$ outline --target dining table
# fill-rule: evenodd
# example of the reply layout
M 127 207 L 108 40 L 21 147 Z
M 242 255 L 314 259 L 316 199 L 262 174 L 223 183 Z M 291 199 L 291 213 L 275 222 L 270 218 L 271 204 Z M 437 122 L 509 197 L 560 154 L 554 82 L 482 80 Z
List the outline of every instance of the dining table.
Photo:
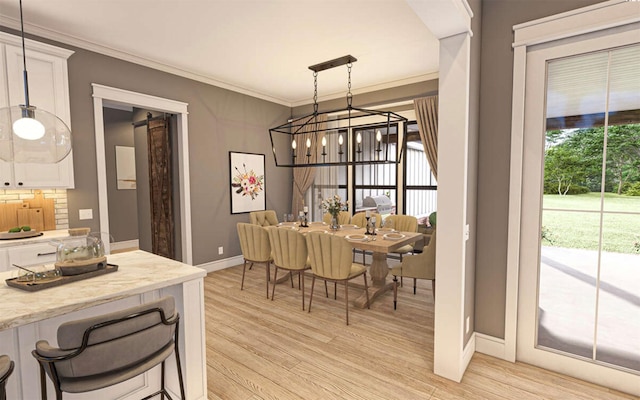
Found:
M 352 247 L 359 250 L 368 251 L 372 251 L 372 262 L 369 271 L 371 277 L 372 283 L 369 287 L 369 304 L 365 292 L 354 301 L 355 306 L 365 308 L 377 298 L 381 296 L 389 290 L 393 290 L 393 281 L 387 281 L 387 277 L 389 273 L 389 266 L 387 262 L 387 254 L 393 252 L 403 246 L 414 243 L 422 237 L 422 233 L 416 232 L 402 232 L 393 230 L 377 229 L 375 234 L 366 234 L 366 229 L 351 225 L 342 225 L 338 230 L 331 230 L 328 225 L 321 223 L 310 223 L 308 227 L 303 227 L 296 225 L 281 225 L 282 228 L 298 229 L 303 234 L 315 231 L 320 231 L 329 234 L 345 237 Z

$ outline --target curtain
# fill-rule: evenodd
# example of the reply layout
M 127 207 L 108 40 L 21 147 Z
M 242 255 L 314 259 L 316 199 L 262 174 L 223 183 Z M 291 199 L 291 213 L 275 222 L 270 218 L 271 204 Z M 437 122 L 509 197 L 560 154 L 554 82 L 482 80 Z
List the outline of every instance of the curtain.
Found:
M 316 163 L 318 154 L 315 150 L 318 140 L 322 140 L 319 132 L 325 132 L 327 117 L 326 113 L 321 115 L 313 115 L 309 116 L 305 124 L 299 130 L 295 137 L 297 142 L 296 157 L 298 164 L 303 164 L 308 161 Z M 296 216 L 303 210 L 304 200 L 304 195 L 313 183 L 315 178 L 315 167 L 295 167 L 293 170 L 293 180 L 292 213 Z M 307 159 L 307 149 L 306 142 L 308 138 L 311 142 L 311 155 Z
M 414 106 L 419 132 L 424 147 L 426 158 L 437 181 L 437 147 L 438 125 L 438 95 L 420 98 L 414 100 Z

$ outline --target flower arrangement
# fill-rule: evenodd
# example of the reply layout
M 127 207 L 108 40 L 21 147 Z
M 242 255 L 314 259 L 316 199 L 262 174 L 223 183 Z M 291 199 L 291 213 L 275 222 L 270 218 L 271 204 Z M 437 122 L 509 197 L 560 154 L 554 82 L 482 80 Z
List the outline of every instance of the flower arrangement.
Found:
M 233 178 L 232 187 L 237 188 L 236 193 L 245 196 L 250 196 L 253 201 L 263 189 L 264 183 L 264 175 L 258 175 L 252 170 L 246 171 L 246 165 L 243 163 L 244 172 L 242 172 L 236 167 L 234 167 L 237 173 Z
M 348 209 L 348 201 L 342 202 L 340 195 L 335 195 L 324 200 L 323 199 L 322 205 L 323 209 L 333 216 L 334 218 L 338 218 L 339 212 Z

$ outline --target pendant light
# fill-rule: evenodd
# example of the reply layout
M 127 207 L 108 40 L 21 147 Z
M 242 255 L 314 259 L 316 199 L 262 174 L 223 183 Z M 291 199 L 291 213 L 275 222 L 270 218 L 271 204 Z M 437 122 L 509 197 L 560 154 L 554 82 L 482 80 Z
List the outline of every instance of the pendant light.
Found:
M 63 121 L 55 115 L 31 105 L 29 99 L 28 76 L 26 66 L 26 56 L 22 4 L 22 0 L 19 0 L 23 63 L 24 104 L 0 109 L 0 159 L 16 163 L 56 163 L 64 159 L 71 152 L 71 131 Z
M 358 61 L 351 54 L 308 67 L 313 71 L 314 82 L 313 113 L 293 119 L 269 130 L 275 164 L 279 167 L 315 167 L 345 165 L 390 164 L 400 162 L 403 146 L 398 141 L 398 133 L 406 129 L 407 119 L 395 112 L 360 108 L 352 106 L 351 79 L 352 62 Z M 343 65 L 347 66 L 348 77 L 346 107 L 341 109 L 319 112 L 317 100 L 317 78 L 318 72 Z

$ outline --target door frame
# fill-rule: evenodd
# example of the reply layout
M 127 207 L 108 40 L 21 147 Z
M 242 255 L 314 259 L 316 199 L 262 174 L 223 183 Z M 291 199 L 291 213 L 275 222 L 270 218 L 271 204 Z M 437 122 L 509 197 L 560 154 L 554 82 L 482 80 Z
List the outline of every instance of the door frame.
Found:
M 515 361 L 519 346 L 526 344 L 518 343 L 518 298 L 526 293 L 519 293 L 519 282 L 524 278 L 520 272 L 520 260 L 524 247 L 521 235 L 523 215 L 522 201 L 525 196 L 523 184 L 526 180 L 523 176 L 525 152 L 524 138 L 525 126 L 525 97 L 531 96 L 531 89 L 526 88 L 526 78 L 528 57 L 533 49 L 556 49 L 556 56 L 564 56 L 579 43 L 598 40 L 598 33 L 613 28 L 624 30 L 625 26 L 640 22 L 640 2 L 630 2 L 623 0 L 615 0 L 514 26 L 514 80 L 513 87 L 509 211 L 507 254 L 507 280 L 504 351 L 505 359 Z M 594 374 L 593 368 L 570 368 L 559 366 L 563 373 L 628 392 L 637 391 L 637 376 L 619 371 L 621 379 L 610 379 Z M 567 357 L 554 354 L 559 364 L 563 363 L 561 359 Z M 521 320 L 527 315 L 520 315 Z M 527 153 L 532 150 L 526 147 Z M 570 39 L 573 43 L 567 44 Z M 634 379 L 622 379 L 630 377 Z
M 178 154 L 180 195 L 181 240 L 182 248 L 182 262 L 192 265 L 193 260 L 191 231 L 190 180 L 189 169 L 187 103 L 148 95 L 92 83 L 94 106 L 94 115 L 96 150 L 97 172 L 99 202 L 100 228 L 107 253 L 110 253 L 107 183 L 105 152 L 103 108 L 105 101 L 119 104 L 169 113 L 177 115 Z

